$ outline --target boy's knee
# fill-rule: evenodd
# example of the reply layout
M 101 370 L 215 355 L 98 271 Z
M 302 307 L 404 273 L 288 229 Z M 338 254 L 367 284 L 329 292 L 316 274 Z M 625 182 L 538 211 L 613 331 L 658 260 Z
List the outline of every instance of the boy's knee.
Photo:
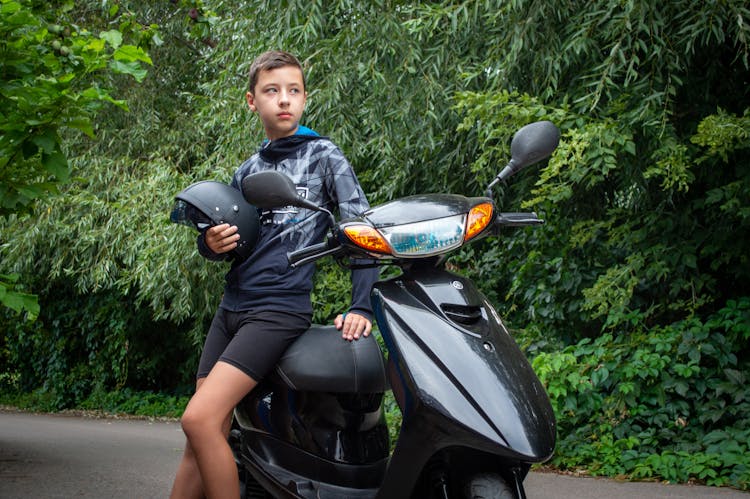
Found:
M 188 405 L 180 420 L 183 431 L 189 440 L 193 436 L 200 432 L 201 428 L 205 426 L 205 421 L 200 415 L 198 411 L 192 410 Z
M 197 437 L 205 436 L 223 433 L 229 433 L 223 429 L 230 424 L 223 418 L 213 410 L 203 409 L 200 405 L 194 406 L 189 403 L 180 420 L 183 431 L 189 440 L 195 439 Z

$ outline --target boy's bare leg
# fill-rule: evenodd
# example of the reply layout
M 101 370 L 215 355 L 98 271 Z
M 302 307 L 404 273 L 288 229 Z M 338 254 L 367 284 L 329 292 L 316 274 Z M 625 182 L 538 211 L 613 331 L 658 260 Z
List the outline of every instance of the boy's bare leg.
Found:
M 193 450 L 189 443 L 186 439 L 185 447 L 182 458 L 177 471 L 170 495 L 170 499 L 201 499 L 205 497 L 199 471 Z M 205 378 L 199 378 L 196 383 L 196 393 L 200 388 Z
M 202 482 L 193 451 L 188 441 L 186 441 L 184 452 L 176 474 L 170 495 L 170 499 L 201 499 L 205 497 L 203 491 Z M 196 393 L 200 388 L 205 378 L 199 378 L 196 383 Z
M 205 379 L 201 380 L 182 417 L 182 426 L 188 440 L 172 493 L 173 498 L 195 498 L 205 496 L 212 499 L 219 498 L 239 498 L 239 484 L 237 471 L 233 455 L 227 440 L 233 407 L 258 383 L 237 368 L 220 360 Z
M 200 473 L 194 453 L 188 441 L 186 444 L 182 459 L 178 468 L 170 496 L 170 499 L 201 499 L 205 498 Z M 224 435 L 228 435 L 231 424 L 231 416 L 226 422 Z
M 203 493 L 203 488 L 200 474 L 195 457 L 189 442 L 186 442 L 185 448 L 182 459 L 178 468 L 170 495 L 170 499 L 201 499 L 205 497 Z

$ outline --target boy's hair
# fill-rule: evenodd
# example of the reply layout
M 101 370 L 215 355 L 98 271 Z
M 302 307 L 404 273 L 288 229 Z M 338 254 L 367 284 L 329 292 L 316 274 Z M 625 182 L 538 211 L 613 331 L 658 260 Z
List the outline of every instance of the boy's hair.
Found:
M 302 75 L 303 87 L 306 88 L 306 84 L 304 72 L 301 64 L 295 56 L 288 52 L 277 50 L 272 50 L 263 53 L 256 58 L 251 65 L 249 72 L 249 82 L 248 86 L 249 92 L 254 93 L 254 89 L 257 83 L 259 74 L 263 71 L 275 69 L 286 66 L 292 66 L 300 69 Z

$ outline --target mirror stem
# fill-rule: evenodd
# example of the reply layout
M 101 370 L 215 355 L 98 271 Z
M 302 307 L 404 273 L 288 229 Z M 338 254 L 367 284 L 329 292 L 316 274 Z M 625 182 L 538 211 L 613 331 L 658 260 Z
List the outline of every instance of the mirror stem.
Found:
M 336 219 L 332 212 L 322 207 L 316 207 L 316 210 L 327 214 L 329 218 L 329 223 L 332 228 L 336 226 Z
M 487 197 L 492 197 L 492 188 L 501 181 L 505 182 L 514 172 L 515 174 L 513 160 L 511 160 L 503 169 L 493 180 L 487 187 Z
M 491 198 L 493 198 L 493 192 L 492 190 L 495 185 L 500 181 L 497 177 L 488 185 L 486 192 L 486 197 Z

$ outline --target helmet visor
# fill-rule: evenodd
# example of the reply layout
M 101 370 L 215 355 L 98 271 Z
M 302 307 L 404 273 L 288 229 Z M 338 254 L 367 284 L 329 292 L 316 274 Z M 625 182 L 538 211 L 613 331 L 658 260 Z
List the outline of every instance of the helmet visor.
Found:
M 192 205 L 182 200 L 176 200 L 170 215 L 170 220 L 174 223 L 185 225 L 202 232 L 213 224 L 210 218 Z

